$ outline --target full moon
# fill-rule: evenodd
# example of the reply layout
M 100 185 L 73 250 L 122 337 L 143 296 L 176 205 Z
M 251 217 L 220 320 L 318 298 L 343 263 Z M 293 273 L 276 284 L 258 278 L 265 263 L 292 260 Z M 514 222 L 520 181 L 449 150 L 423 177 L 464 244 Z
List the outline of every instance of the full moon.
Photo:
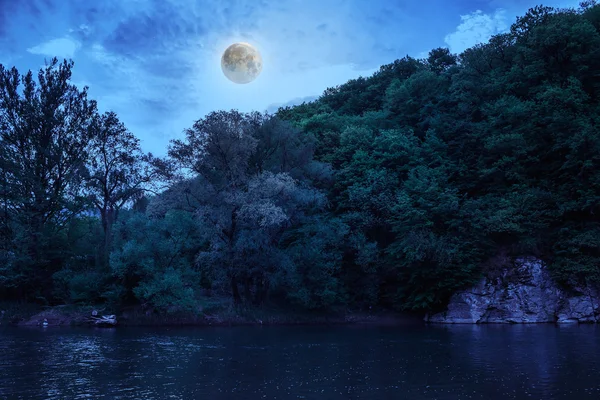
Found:
M 221 65 L 224 75 L 230 80 L 235 83 L 241 84 L 245 84 L 253 81 L 262 72 L 262 58 L 258 50 L 248 43 L 241 42 L 230 45 L 224 52 L 221 59 Z

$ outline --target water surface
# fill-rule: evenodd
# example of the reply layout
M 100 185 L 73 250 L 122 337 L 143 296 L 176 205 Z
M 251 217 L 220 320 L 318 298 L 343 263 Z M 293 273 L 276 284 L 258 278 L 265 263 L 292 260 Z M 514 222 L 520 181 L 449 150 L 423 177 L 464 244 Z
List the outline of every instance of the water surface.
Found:
M 345 399 L 545 399 L 600 399 L 600 328 L 592 325 L 559 327 L 551 325 L 514 326 L 468 326 L 336 327 L 301 327 L 141 328 L 85 329 L 63 328 L 0 328 L 0 399 Z

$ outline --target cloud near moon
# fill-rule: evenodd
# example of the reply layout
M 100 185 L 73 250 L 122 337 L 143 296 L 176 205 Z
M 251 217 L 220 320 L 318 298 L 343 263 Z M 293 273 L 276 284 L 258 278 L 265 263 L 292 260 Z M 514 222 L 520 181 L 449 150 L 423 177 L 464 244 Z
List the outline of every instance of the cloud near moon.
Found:
M 243 84 L 249 83 L 256 79 L 262 70 L 262 57 L 256 48 L 247 43 L 240 42 L 232 44 L 226 49 L 221 58 L 221 66 L 225 76 L 234 83 Z

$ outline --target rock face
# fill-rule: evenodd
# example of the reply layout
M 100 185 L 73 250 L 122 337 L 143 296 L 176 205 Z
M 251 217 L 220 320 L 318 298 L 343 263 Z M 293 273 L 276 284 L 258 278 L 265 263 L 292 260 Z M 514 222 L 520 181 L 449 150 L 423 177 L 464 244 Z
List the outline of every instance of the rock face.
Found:
M 454 294 L 449 302 L 447 311 L 424 317 L 425 321 L 435 323 L 588 323 L 600 322 L 599 290 L 589 287 L 577 289 L 571 293 L 560 288 L 555 284 L 546 268 L 539 259 L 516 259 L 513 266 L 502 269 L 498 276 L 484 278 L 476 285 L 470 289 Z

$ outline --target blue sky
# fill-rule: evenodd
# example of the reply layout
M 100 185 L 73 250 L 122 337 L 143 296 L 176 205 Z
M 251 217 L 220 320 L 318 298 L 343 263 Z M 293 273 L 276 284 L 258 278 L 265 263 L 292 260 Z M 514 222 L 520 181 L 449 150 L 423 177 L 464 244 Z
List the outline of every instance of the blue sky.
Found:
M 98 100 L 100 111 L 114 110 L 131 131 L 141 139 L 144 150 L 164 156 L 169 139 L 181 137 L 183 130 L 212 110 L 227 109 L 273 111 L 278 105 L 298 103 L 322 94 L 323 90 L 359 76 L 369 76 L 382 65 L 407 55 L 421 57 L 434 47 L 448 47 L 456 53 L 508 29 L 518 16 L 540 2 L 532 0 L 22 0 L 0 0 L 0 63 L 18 68 L 22 72 L 39 69 L 52 56 L 74 59 L 73 82 L 80 86 L 89 85 L 91 97 Z M 258 48 L 263 58 L 263 72 L 253 83 L 240 85 L 227 81 L 220 68 L 220 56 L 227 46 L 236 41 L 249 42 Z M 576 7 L 580 0 L 549 0 L 542 4 L 557 7 Z

